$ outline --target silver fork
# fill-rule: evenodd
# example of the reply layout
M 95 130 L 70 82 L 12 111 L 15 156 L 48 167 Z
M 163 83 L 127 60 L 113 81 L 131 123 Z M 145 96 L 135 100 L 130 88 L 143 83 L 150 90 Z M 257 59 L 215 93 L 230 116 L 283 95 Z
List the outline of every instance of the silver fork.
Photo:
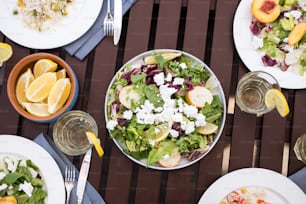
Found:
M 75 168 L 72 166 L 67 166 L 65 170 L 65 177 L 64 181 L 67 194 L 66 200 L 66 204 L 69 204 L 71 190 L 73 189 L 75 182 Z
M 104 19 L 104 31 L 107 37 L 108 36 L 113 36 L 114 30 L 114 20 L 112 15 L 110 11 L 110 0 L 108 0 L 107 3 L 107 13 Z

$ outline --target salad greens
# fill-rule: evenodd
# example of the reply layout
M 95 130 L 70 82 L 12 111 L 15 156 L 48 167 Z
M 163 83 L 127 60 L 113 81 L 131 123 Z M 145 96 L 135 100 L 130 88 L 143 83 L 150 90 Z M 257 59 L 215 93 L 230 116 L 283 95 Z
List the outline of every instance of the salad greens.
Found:
M 10 156 L 4 155 L 6 156 L 0 157 L 0 197 L 12 195 L 16 197 L 18 204 L 43 204 L 46 197 L 48 193 L 43 189 L 45 188 L 44 183 L 40 175 L 39 168 L 30 160 L 23 159 L 19 159 L 14 156 Z
M 253 43 L 255 48 L 263 54 L 262 59 L 264 66 L 276 67 L 283 71 L 289 70 L 298 74 L 303 75 L 306 70 L 305 62 L 306 48 L 306 37 L 305 33 L 303 37 L 296 45 L 288 45 L 288 37 L 290 33 L 298 23 L 306 23 L 306 4 L 305 0 L 280 0 L 279 3 L 281 10 L 281 14 L 274 22 L 266 24 L 260 22 L 255 19 L 254 18 L 250 26 L 250 29 L 253 35 Z
M 136 159 L 146 159 L 146 165 L 150 165 L 154 164 L 160 160 L 178 152 L 185 158 L 191 160 L 197 159 L 207 151 L 216 138 L 217 132 L 221 130 L 221 124 L 224 112 L 224 107 L 219 95 L 221 92 L 217 91 L 219 87 L 210 74 L 202 65 L 192 60 L 183 54 L 173 59 L 166 59 L 165 53 L 153 52 L 150 57 L 154 57 L 155 63 L 138 65 L 136 64 L 127 64 L 124 69 L 117 73 L 108 91 L 107 104 L 107 127 L 110 132 L 111 137 L 115 139 L 125 146 L 124 151 Z M 196 86 L 206 87 L 213 102 L 203 104 L 203 107 L 197 107 L 191 104 L 186 101 L 186 94 Z M 198 128 L 204 126 L 209 123 L 217 126 L 216 131 L 204 133 L 197 131 Z

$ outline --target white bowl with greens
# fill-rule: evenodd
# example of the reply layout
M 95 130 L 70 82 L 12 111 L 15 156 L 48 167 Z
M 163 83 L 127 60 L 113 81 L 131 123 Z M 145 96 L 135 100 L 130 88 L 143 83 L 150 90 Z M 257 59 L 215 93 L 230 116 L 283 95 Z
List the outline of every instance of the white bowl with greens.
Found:
M 117 146 L 128 158 L 145 167 L 161 170 L 171 170 L 186 167 L 198 161 L 208 154 L 220 138 L 225 123 L 226 107 L 224 92 L 218 79 L 210 68 L 200 60 L 192 55 L 182 51 L 167 49 L 159 49 L 141 53 L 124 64 L 116 74 L 109 85 L 105 101 L 105 112 L 106 126 L 113 140 Z

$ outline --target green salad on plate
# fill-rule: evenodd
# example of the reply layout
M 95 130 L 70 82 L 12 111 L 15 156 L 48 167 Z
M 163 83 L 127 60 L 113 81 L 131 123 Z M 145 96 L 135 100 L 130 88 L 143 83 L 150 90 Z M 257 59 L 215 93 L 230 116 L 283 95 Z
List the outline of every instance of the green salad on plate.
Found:
M 129 61 L 117 72 L 109 86 L 106 98 L 105 108 L 106 116 L 106 126 L 118 147 L 132 160 L 144 166 L 157 169 L 175 169 L 187 166 L 199 160 L 210 151 L 219 138 L 223 129 L 225 120 L 225 97 L 220 83 L 214 74 L 203 62 L 186 52 L 174 50 L 153 50 L 139 55 Z

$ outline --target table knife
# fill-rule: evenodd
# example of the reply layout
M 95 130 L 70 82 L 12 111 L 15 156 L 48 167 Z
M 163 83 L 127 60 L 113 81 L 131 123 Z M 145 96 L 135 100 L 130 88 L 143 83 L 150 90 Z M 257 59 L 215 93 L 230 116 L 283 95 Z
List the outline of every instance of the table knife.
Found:
M 114 38 L 113 36 L 114 45 L 117 45 L 119 41 L 121 33 L 122 25 L 122 0 L 114 0 Z
M 90 166 L 92 150 L 92 148 L 90 148 L 86 153 L 83 160 L 80 171 L 77 186 L 77 203 L 80 204 L 81 204 L 84 196 L 84 193 L 86 185 L 88 174 Z

